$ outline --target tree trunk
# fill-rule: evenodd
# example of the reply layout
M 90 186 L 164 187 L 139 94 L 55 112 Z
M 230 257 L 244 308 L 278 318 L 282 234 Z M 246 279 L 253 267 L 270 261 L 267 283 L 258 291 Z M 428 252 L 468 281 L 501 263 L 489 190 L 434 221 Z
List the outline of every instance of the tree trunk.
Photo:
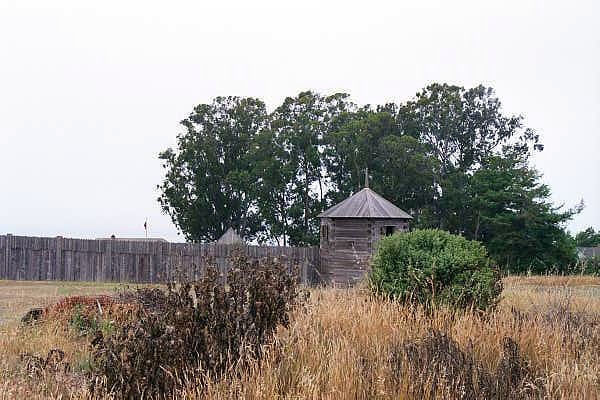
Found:
M 287 244 L 287 216 L 285 204 L 285 197 L 281 198 L 280 208 L 282 219 L 284 229 L 283 230 L 283 246 L 285 247 Z
M 481 211 L 478 211 L 476 223 L 474 235 L 474 240 L 478 240 L 478 236 L 479 232 L 480 224 Z
M 323 199 L 323 194 L 322 177 L 320 171 L 319 174 L 318 181 L 319 185 L 320 195 L 320 201 L 322 207 Z
M 305 181 L 304 202 L 304 228 L 305 234 L 308 234 L 308 230 L 309 200 L 309 188 L 308 167 L 308 163 L 305 159 Z

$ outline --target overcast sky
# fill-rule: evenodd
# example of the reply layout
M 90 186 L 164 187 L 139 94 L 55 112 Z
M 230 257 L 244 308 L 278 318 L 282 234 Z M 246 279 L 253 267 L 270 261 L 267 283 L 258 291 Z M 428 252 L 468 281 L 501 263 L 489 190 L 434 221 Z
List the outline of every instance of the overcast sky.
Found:
M 170 219 L 159 211 L 156 187 L 163 176 L 157 154 L 174 143 L 180 122 L 196 104 L 208 102 L 218 94 L 261 97 L 272 110 L 286 97 L 311 88 L 324 94 L 344 90 L 359 104 L 405 101 L 430 82 L 444 82 L 470 87 L 481 83 L 495 88 L 507 113 L 523 113 L 526 125 L 539 132 L 546 149 L 533 160 L 552 189 L 554 202 L 572 206 L 584 198 L 587 207 L 568 227 L 573 232 L 588 226 L 600 227 L 600 1 L 494 1 L 491 6 L 482 1 L 296 1 L 211 1 L 189 1 L 55 1 L 0 0 L 0 232 L 36 236 L 99 237 L 107 235 L 143 237 L 143 222 L 148 217 L 149 235 L 182 241 Z

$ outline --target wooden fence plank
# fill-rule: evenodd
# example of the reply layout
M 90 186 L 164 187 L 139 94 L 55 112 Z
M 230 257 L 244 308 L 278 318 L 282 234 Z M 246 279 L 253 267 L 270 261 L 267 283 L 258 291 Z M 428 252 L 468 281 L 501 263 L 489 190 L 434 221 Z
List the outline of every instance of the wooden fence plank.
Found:
M 229 269 L 229 260 L 235 245 L 201 244 L 158 242 L 146 242 L 104 239 L 100 240 L 75 239 L 58 237 L 50 238 L 15 236 L 9 234 L 0 236 L 0 279 L 27 280 L 109 281 L 118 282 L 162 282 L 173 277 L 176 270 L 180 269 L 190 278 L 198 278 L 205 272 L 208 265 L 216 265 L 220 273 L 225 275 Z M 320 257 L 318 247 L 249 246 L 241 246 L 242 251 L 251 258 L 278 257 L 291 268 L 297 265 L 300 282 L 311 285 L 319 274 Z

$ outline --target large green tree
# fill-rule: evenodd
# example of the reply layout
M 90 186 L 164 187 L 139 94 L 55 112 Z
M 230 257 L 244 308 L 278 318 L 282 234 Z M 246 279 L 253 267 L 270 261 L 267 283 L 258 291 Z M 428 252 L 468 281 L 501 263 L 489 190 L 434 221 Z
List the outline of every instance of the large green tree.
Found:
M 539 273 L 550 270 L 568 272 L 568 268 L 576 262 L 574 243 L 564 229 L 564 224 L 580 211 L 579 207 L 567 210 L 556 207 L 550 202 L 550 190 L 548 186 L 540 182 L 540 174 L 530 167 L 521 155 L 506 154 L 502 156 L 492 155 L 485 159 L 484 166 L 476 171 L 469 180 L 468 197 L 464 204 L 466 219 L 464 224 L 470 226 L 463 233 L 469 238 L 483 242 L 491 255 L 503 268 L 515 272 L 523 272 L 529 270 Z
M 588 227 L 588 228 L 576 234 L 574 238 L 577 246 L 582 247 L 591 247 L 600 246 L 600 231 L 595 231 L 593 227 Z
M 425 147 L 428 154 L 437 160 L 433 183 L 434 191 L 431 214 L 433 215 L 432 226 L 458 233 L 464 230 L 463 222 L 467 217 L 463 204 L 467 195 L 468 175 L 479 169 L 490 155 L 508 152 L 527 158 L 532 151 L 543 149 L 538 136 L 533 130 L 524 127 L 522 115 L 506 115 L 502 112 L 501 105 L 492 88 L 480 86 L 468 89 L 458 86 L 435 83 L 418 92 L 413 100 L 399 106 L 398 111 L 399 124 L 405 133 L 418 138 Z
M 160 194 L 158 200 L 164 212 L 171 216 L 173 222 L 189 241 L 214 241 L 231 226 L 239 230 L 241 234 L 248 238 L 252 238 L 263 228 L 258 215 L 252 183 L 250 150 L 256 136 L 264 127 L 267 121 L 267 112 L 263 102 L 253 98 L 227 97 L 216 97 L 212 103 L 198 105 L 188 117 L 180 123 L 186 129 L 177 136 L 177 149 L 169 148 L 160 154 L 165 172 L 165 177 L 159 186 Z
M 261 222 L 262 228 L 257 238 L 261 242 L 274 242 L 285 247 L 289 242 L 290 227 L 293 222 L 290 217 L 290 210 L 294 200 L 293 192 L 296 169 L 290 159 L 290 153 L 278 143 L 275 133 L 269 129 L 265 129 L 256 136 L 252 150 L 252 165 L 253 193 L 257 203 L 258 212 Z
M 364 171 L 369 170 L 370 186 L 394 203 L 412 213 L 414 226 L 439 228 L 483 242 L 493 257 L 502 265 L 516 271 L 556 269 L 565 270 L 574 260 L 574 241 L 564 232 L 564 225 L 579 209 L 564 210 L 551 205 L 549 187 L 541 183 L 540 176 L 529 164 L 531 153 L 544 149 L 536 133 L 524 126 L 522 116 L 505 114 L 493 90 L 482 86 L 467 89 L 447 84 L 431 84 L 406 103 L 356 107 L 344 93 L 325 96 L 309 91 L 288 98 L 269 115 L 260 99 L 219 96 L 210 104 L 200 104 L 182 123 L 185 129 L 178 137 L 177 148 L 161 152 L 165 173 L 159 202 L 188 240 L 202 241 L 214 240 L 230 226 L 237 227 L 246 238 L 288 245 L 305 245 L 318 243 L 318 213 L 362 188 L 365 184 Z M 580 243 L 592 243 L 595 232 L 578 234 Z
M 288 97 L 270 116 L 271 140 L 272 152 L 278 155 L 275 163 L 284 172 L 283 176 L 276 176 L 275 180 L 286 179 L 285 185 L 278 180 L 277 184 L 281 191 L 279 205 L 285 205 L 286 216 L 280 215 L 282 222 L 272 226 L 284 227 L 282 235 L 284 243 L 297 245 L 306 244 L 314 244 L 318 242 L 318 221 L 316 217 L 326 205 L 325 196 L 327 192 L 325 171 L 322 157 L 324 137 L 333 129 L 339 115 L 346 113 L 353 105 L 349 102 L 347 94 L 340 93 L 329 96 L 323 96 L 307 90 L 294 97 Z M 268 202 L 260 201 L 265 215 L 264 207 L 271 207 Z

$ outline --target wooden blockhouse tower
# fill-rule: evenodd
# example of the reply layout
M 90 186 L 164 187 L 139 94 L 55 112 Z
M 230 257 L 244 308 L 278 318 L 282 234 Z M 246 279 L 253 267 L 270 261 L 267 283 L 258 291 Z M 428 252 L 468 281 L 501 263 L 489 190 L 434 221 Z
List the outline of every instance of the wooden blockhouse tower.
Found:
M 341 284 L 352 284 L 362 279 L 365 275 L 369 268 L 371 257 L 380 238 L 398 232 L 408 231 L 412 216 L 379 195 L 369 188 L 366 187 L 355 194 L 318 215 L 321 221 L 320 236 L 321 279 L 326 283 Z

